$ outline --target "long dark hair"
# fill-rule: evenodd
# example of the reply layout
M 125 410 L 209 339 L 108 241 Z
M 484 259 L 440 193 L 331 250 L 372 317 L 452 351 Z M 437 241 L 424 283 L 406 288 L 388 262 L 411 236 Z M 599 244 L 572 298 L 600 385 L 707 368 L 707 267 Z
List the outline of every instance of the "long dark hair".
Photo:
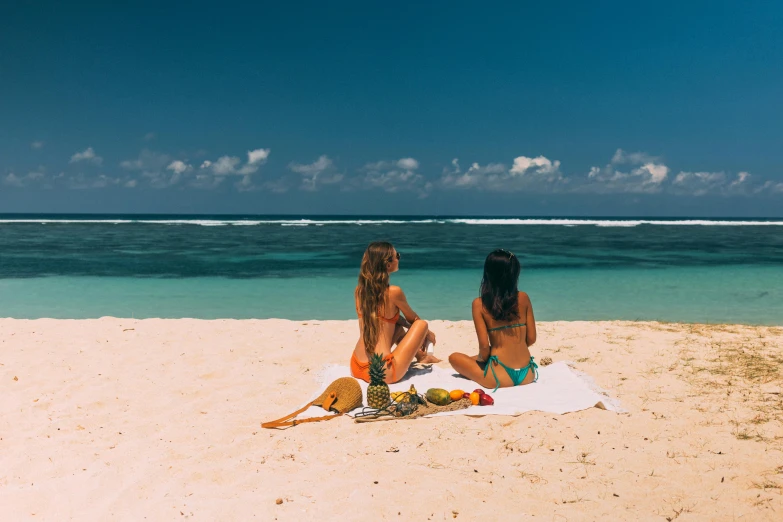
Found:
M 387 263 L 393 261 L 392 255 L 394 251 L 392 244 L 385 242 L 372 242 L 367 248 L 363 256 L 355 294 L 359 304 L 359 310 L 363 316 L 362 327 L 362 337 L 368 357 L 374 353 L 380 332 L 380 325 L 379 312 L 384 306 L 386 298 L 386 292 L 389 287 L 389 274 L 386 267 Z
M 485 260 L 483 277 L 480 288 L 480 296 L 484 307 L 496 321 L 509 321 L 519 318 L 518 291 L 518 280 L 521 268 L 517 257 L 507 250 L 499 249 L 490 253 Z

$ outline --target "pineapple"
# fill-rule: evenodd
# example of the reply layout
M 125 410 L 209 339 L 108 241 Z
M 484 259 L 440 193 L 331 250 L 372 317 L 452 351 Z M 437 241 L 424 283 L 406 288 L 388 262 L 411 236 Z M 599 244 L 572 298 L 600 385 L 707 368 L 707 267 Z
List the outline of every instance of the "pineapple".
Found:
M 370 360 L 369 372 L 370 376 L 370 383 L 367 390 L 367 402 L 369 407 L 376 409 L 380 409 L 385 407 L 391 402 L 389 386 L 384 382 L 386 370 L 385 365 L 382 357 L 378 354 L 373 354 Z

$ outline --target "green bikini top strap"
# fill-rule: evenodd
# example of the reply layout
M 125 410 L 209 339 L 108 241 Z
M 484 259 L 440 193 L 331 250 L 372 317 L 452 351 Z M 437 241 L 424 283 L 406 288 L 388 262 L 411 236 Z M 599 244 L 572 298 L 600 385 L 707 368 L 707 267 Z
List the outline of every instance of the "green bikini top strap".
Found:
M 506 325 L 488 329 L 488 332 L 494 331 L 511 328 L 527 326 L 526 325 L 525 323 L 516 323 L 518 324 Z

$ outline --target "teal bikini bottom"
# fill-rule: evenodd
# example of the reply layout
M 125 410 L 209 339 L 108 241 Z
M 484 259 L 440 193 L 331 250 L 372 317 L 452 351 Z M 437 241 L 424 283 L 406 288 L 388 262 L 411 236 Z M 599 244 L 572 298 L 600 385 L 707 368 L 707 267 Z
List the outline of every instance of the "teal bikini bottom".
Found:
M 517 386 L 521 384 L 527 376 L 528 372 L 532 369 L 535 375 L 533 382 L 536 382 L 538 378 L 538 366 L 535 362 L 533 357 L 531 356 L 528 366 L 518 369 L 514 369 L 507 366 L 500 361 L 495 355 L 488 357 L 484 371 L 485 378 L 490 367 L 496 382 L 496 386 L 493 392 L 497 390 L 500 386 L 500 382 L 495 372 L 494 363 L 498 364 L 505 369 L 512 381 L 514 386 Z

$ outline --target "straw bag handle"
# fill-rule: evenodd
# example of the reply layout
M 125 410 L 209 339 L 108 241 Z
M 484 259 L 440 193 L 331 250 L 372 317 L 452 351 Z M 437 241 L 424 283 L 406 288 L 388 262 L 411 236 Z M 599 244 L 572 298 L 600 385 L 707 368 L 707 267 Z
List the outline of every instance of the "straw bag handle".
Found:
M 280 428 L 284 427 L 295 426 L 298 424 L 309 422 L 315 422 L 325 420 L 330 420 L 343 415 L 343 413 L 299 420 L 296 419 L 288 420 L 303 412 L 313 405 L 315 401 L 313 401 L 300 409 L 292 413 L 277 420 L 266 422 L 261 424 L 261 428 Z M 328 397 L 324 400 L 323 407 L 328 411 L 331 406 L 336 399 L 336 395 L 335 392 L 331 392 Z

